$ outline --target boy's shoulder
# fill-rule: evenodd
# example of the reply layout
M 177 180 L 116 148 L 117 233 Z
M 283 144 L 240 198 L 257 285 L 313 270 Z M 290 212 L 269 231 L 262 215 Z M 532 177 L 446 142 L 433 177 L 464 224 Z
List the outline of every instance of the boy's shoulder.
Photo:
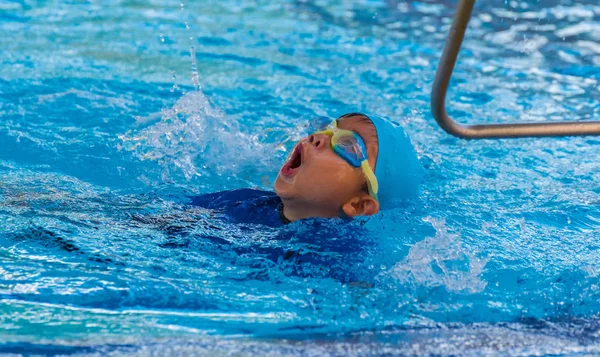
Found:
M 190 204 L 224 213 L 236 222 L 241 223 L 256 223 L 271 226 L 280 226 L 285 223 L 281 217 L 281 200 L 274 192 L 245 188 L 219 192 L 190 197 L 191 200 Z
M 237 189 L 212 193 L 189 197 L 191 200 L 191 204 L 205 208 L 212 209 L 222 208 L 226 206 L 237 206 L 243 203 L 248 203 L 255 200 L 264 201 L 274 200 L 278 202 L 280 201 L 278 197 L 274 192 L 255 189 L 243 188 L 241 189 Z

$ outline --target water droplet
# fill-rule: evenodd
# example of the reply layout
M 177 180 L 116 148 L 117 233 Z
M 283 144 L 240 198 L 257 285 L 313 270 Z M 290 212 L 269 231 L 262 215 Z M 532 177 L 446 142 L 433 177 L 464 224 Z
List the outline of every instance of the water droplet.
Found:
M 195 49 L 192 45 L 190 48 L 190 52 L 192 63 L 192 81 L 195 89 L 198 91 L 200 90 L 199 79 L 198 71 L 197 70 L 197 65 Z

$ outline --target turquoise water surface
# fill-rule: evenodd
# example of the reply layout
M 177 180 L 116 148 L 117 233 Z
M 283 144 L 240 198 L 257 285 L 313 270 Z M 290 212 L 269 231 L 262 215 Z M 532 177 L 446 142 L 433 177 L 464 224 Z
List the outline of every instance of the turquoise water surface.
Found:
M 600 138 L 578 138 L 464 141 L 448 136 L 437 126 L 429 111 L 429 93 L 456 1 L 345 0 L 60 1 L 0 0 L 0 355 L 157 355 L 325 356 L 404 355 L 600 355 Z M 450 114 L 466 122 L 548 121 L 600 119 L 600 7 L 596 0 L 482 1 L 477 2 L 449 94 Z M 316 115 L 335 117 L 354 110 L 376 113 L 403 123 L 427 172 L 419 198 L 404 208 L 348 224 L 311 219 L 281 228 L 230 224 L 217 213 L 189 206 L 187 196 L 241 187 L 269 189 L 293 143 L 307 134 L 307 122 Z

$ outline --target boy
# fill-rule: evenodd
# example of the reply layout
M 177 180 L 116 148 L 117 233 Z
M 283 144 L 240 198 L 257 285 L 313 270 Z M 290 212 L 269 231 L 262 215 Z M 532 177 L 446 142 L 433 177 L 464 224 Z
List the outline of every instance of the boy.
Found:
M 296 145 L 281 169 L 274 185 L 274 192 L 246 189 L 228 191 L 192 197 L 192 204 L 205 208 L 222 211 L 238 223 L 257 223 L 276 226 L 311 217 L 333 218 L 338 217 L 347 218 L 373 215 L 384 209 L 396 208 L 402 201 L 416 196 L 423 172 L 409 139 L 403 129 L 382 118 L 358 113 L 351 113 L 342 116 L 328 125 L 323 125 Z

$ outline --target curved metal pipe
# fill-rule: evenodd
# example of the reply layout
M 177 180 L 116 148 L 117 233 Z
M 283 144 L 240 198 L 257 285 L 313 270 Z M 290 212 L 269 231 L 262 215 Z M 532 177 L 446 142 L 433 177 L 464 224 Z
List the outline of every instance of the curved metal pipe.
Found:
M 577 136 L 600 135 L 600 121 L 562 122 L 538 123 L 518 123 L 474 125 L 463 125 L 458 123 L 447 114 L 445 106 L 445 99 L 448 87 L 470 17 L 476 0 L 460 0 L 452 24 L 436 74 L 431 95 L 431 107 L 433 115 L 439 125 L 448 133 L 457 137 L 467 139 L 498 138 L 539 137 L 556 136 Z

